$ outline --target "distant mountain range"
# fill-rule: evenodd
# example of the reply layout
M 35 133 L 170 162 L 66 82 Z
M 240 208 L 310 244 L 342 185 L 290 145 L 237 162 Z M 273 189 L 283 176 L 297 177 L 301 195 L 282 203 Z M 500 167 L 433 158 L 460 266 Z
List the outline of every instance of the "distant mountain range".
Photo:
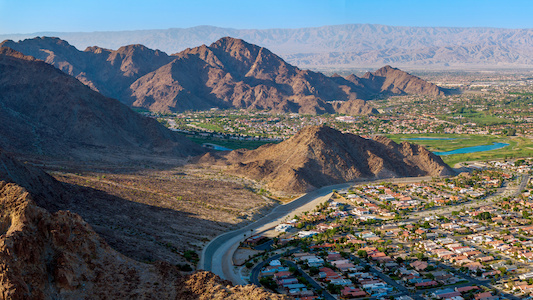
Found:
M 295 112 L 309 114 L 334 113 L 339 112 L 351 114 L 369 114 L 377 112 L 364 101 L 385 95 L 419 94 L 435 96 L 444 95 L 445 90 L 398 69 L 387 66 L 361 77 L 350 75 L 345 78 L 337 75 L 329 77 L 321 73 L 300 69 L 289 64 L 266 48 L 250 44 L 240 39 L 225 37 L 208 46 L 203 45 L 171 55 L 139 45 L 124 46 L 115 51 L 93 46 L 81 52 L 62 39 L 42 37 L 17 42 L 6 40 L 0 46 L 7 47 L 42 60 L 75 77 L 88 86 L 106 96 L 115 98 L 130 106 L 144 108 L 154 111 L 171 112 L 216 108 L 236 108 L 269 110 L 275 112 Z
M 289 193 L 306 192 L 324 186 L 352 181 L 361 178 L 373 178 L 377 179 L 399 177 L 434 176 L 450 175 L 455 174 L 453 170 L 443 162 L 441 158 L 421 146 L 404 142 L 398 144 L 385 137 L 377 137 L 373 139 L 366 139 L 353 134 L 345 134 L 326 126 L 311 126 L 303 129 L 289 139 L 278 144 L 268 144 L 254 150 L 239 149 L 225 154 L 207 154 L 200 158 L 198 162 L 211 164 L 216 163 L 228 165 L 227 172 L 246 177 L 261 182 L 270 189 Z
M 309 28 L 287 29 L 235 29 L 206 26 L 158 30 L 76 33 L 47 32 L 43 33 L 0 35 L 0 40 L 9 39 L 17 40 L 39 36 L 56 36 L 66 40 L 80 49 L 95 45 L 116 50 L 126 44 L 142 44 L 153 49 L 159 49 L 168 53 L 174 53 L 203 44 L 208 45 L 225 36 L 232 36 L 269 49 L 281 56 L 289 63 L 302 68 L 331 66 L 347 68 L 374 68 L 389 64 L 400 66 L 421 67 L 474 66 L 497 67 L 524 66 L 533 64 L 533 29 L 467 28 L 445 27 L 410 27 L 364 24 L 350 24 Z

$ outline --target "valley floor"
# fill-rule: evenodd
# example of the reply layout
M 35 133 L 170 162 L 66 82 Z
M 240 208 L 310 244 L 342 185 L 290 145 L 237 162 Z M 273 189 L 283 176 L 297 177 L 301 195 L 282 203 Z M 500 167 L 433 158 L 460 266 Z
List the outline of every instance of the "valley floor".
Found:
M 110 167 L 99 169 L 93 166 L 90 170 L 76 169 L 53 166 L 47 170 L 58 180 L 69 185 L 76 193 L 68 207 L 63 208 L 80 214 L 113 248 L 130 257 L 143 262 L 162 260 L 181 266 L 186 270 L 196 267 L 201 249 L 209 241 L 224 231 L 240 227 L 268 211 L 278 203 L 257 194 L 254 186 L 250 182 L 222 174 L 216 169 L 187 166 L 156 170 L 147 168 L 139 170 L 114 169 Z

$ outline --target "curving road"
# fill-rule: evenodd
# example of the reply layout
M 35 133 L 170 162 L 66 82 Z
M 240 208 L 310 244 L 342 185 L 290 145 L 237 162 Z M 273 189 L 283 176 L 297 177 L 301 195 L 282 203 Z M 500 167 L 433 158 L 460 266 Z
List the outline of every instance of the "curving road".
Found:
M 204 249 L 202 254 L 202 258 L 199 264 L 199 269 L 211 271 L 225 279 L 232 281 L 235 284 L 247 284 L 239 275 L 235 274 L 233 270 L 232 259 L 233 254 L 243 239 L 245 234 L 249 235 L 250 232 L 259 233 L 277 226 L 281 222 L 287 217 L 306 211 L 312 210 L 320 203 L 329 199 L 334 189 L 341 189 L 350 187 L 352 183 L 346 183 L 326 187 L 319 189 L 302 196 L 291 202 L 274 208 L 271 212 L 257 221 L 237 230 L 222 234 L 210 242 Z
M 311 192 L 300 197 L 287 204 L 276 207 L 268 214 L 257 221 L 237 230 L 225 233 L 220 235 L 211 241 L 203 250 L 201 258 L 198 267 L 200 269 L 211 271 L 224 279 L 229 280 L 238 285 L 248 284 L 240 275 L 235 273 L 232 262 L 232 257 L 239 244 L 244 238 L 245 233 L 248 237 L 252 230 L 256 234 L 266 231 L 276 226 L 286 218 L 303 212 L 312 210 L 320 203 L 329 199 L 334 189 L 344 189 L 356 184 L 390 182 L 402 183 L 417 182 L 424 180 L 429 180 L 433 177 L 419 177 L 361 180 L 354 182 L 327 186 Z

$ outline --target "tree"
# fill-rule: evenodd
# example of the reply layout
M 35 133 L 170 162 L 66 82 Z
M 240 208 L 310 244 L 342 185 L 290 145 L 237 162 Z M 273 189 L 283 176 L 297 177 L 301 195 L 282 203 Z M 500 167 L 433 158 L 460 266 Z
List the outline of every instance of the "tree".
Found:
M 358 249 L 357 254 L 360 258 L 366 258 L 368 257 L 368 253 L 364 250 L 359 250 Z
M 483 212 L 474 217 L 479 220 L 491 220 L 492 218 L 492 216 L 490 212 Z
M 404 259 L 401 257 L 397 257 L 396 260 L 397 263 L 400 264 L 404 262 Z
M 276 290 L 278 286 L 276 282 L 270 277 L 264 277 L 259 280 L 260 284 L 273 291 L 275 291 Z

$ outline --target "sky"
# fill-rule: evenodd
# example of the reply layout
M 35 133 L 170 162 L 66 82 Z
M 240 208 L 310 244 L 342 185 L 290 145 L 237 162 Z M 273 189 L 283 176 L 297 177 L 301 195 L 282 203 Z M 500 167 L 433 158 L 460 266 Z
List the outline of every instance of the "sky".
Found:
M 204 25 L 242 29 L 292 28 L 361 23 L 380 24 L 397 26 L 462 27 L 533 28 L 533 0 L 509 0 L 505 1 L 485 0 L 291 0 L 267 0 L 263 1 L 251 0 L 191 0 L 187 1 L 175 0 L 93 0 L 89 1 L 73 0 L 0 0 L 0 34 L 47 32 L 82 32 L 182 28 Z

